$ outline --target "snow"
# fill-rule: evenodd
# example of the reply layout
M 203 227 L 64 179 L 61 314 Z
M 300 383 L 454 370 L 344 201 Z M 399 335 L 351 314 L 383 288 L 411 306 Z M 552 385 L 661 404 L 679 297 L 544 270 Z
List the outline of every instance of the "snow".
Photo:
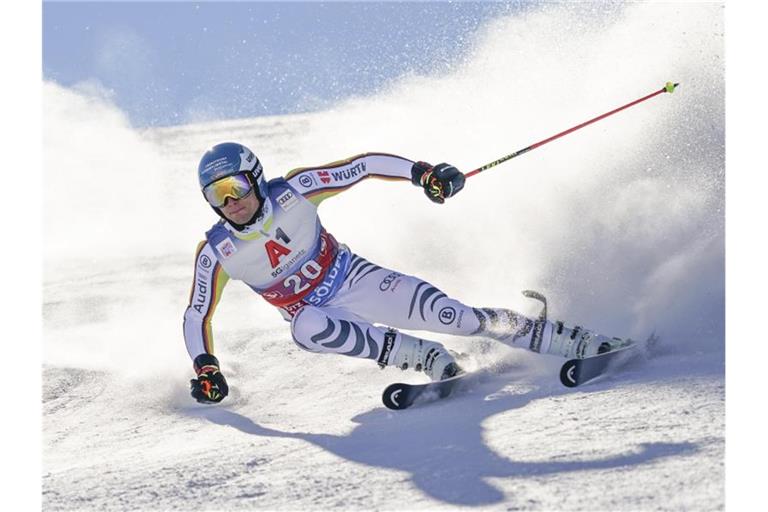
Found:
M 49 83 L 44 84 L 45 239 L 44 244 L 43 505 L 46 510 L 296 509 L 671 510 L 716 510 L 724 508 L 724 132 L 722 10 L 715 4 L 633 4 L 605 14 L 584 14 L 577 5 L 555 6 L 497 20 L 478 36 L 471 58 L 449 75 L 413 75 L 370 97 L 350 100 L 326 112 L 136 131 L 109 101 Z M 560 362 L 486 340 L 431 336 L 471 356 L 471 366 L 492 368 L 491 373 L 452 399 L 397 413 L 383 408 L 379 394 L 391 381 L 422 381 L 424 375 L 379 369 L 369 361 L 299 351 L 280 315 L 238 282 L 228 285 L 214 320 L 216 350 L 233 392 L 220 406 L 199 406 L 187 394 L 192 367 L 183 345 L 181 319 L 188 298 L 194 248 L 215 218 L 200 196 L 194 170 L 204 148 L 227 138 L 248 144 L 260 157 L 269 176 L 375 149 L 435 162 L 448 161 L 467 171 L 661 87 L 668 80 L 680 81 L 681 87 L 470 179 L 461 195 L 437 207 L 408 185 L 370 180 L 324 203 L 320 211 L 325 227 L 354 250 L 381 265 L 421 276 L 470 305 L 509 307 L 533 314 L 536 306 L 518 292 L 534 288 L 548 295 L 551 317 L 589 326 L 607 334 L 643 337 L 654 329 L 663 337 L 661 355 L 578 390 L 564 389 L 556 380 Z

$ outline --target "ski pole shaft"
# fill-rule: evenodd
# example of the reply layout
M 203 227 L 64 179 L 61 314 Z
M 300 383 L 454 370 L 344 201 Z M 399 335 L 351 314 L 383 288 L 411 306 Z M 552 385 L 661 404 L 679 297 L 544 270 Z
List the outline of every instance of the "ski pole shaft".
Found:
M 469 172 L 465 176 L 467 178 L 491 168 L 543 145 L 614 114 L 665 92 L 672 93 L 680 83 L 667 82 L 665 86 L 654 92 L 624 105 L 566 130 L 517 151 Z

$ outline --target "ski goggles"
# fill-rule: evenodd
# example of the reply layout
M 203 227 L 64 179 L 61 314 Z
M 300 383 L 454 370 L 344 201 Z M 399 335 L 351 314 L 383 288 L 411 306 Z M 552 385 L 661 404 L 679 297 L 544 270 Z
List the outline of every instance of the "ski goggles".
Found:
M 253 190 L 253 186 L 247 176 L 241 173 L 223 178 L 212 183 L 203 189 L 204 198 L 214 207 L 219 208 L 225 205 L 227 198 L 238 200 L 244 198 Z

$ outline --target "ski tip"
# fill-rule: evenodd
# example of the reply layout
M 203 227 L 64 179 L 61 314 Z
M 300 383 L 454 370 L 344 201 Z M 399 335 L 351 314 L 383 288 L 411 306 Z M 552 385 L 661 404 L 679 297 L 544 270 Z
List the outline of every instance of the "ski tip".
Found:
M 561 383 L 565 386 L 571 388 L 578 386 L 579 383 L 578 378 L 578 362 L 575 360 L 570 360 L 561 367 L 560 378 Z
M 388 409 L 395 410 L 401 410 L 407 408 L 410 404 L 406 401 L 405 390 L 403 384 L 396 383 L 388 386 L 382 394 L 382 399 L 383 403 Z
M 673 93 L 676 87 L 679 86 L 679 83 L 667 82 L 665 85 L 664 89 L 669 93 Z

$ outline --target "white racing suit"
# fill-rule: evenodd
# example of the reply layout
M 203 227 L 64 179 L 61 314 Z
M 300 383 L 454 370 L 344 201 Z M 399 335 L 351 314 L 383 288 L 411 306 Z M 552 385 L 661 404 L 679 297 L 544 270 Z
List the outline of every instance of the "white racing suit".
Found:
M 320 167 L 295 169 L 284 178 L 270 180 L 262 214 L 255 223 L 240 232 L 224 220 L 215 224 L 197 250 L 194 281 L 183 329 L 187 350 L 192 359 L 203 353 L 213 354 L 211 319 L 224 287 L 230 278 L 241 280 L 277 308 L 290 323 L 293 339 L 300 348 L 314 352 L 328 352 L 375 360 L 382 366 L 391 363 L 403 340 L 411 336 L 393 329 L 397 328 L 467 336 L 487 336 L 539 352 L 573 352 L 571 345 L 581 342 L 573 336 L 572 342 L 552 344 L 554 324 L 531 319 L 506 309 L 472 308 L 443 293 L 436 287 L 418 278 L 381 267 L 351 252 L 323 228 L 317 215 L 317 206 L 324 200 L 369 177 L 411 181 L 412 161 L 394 155 L 368 153 Z

